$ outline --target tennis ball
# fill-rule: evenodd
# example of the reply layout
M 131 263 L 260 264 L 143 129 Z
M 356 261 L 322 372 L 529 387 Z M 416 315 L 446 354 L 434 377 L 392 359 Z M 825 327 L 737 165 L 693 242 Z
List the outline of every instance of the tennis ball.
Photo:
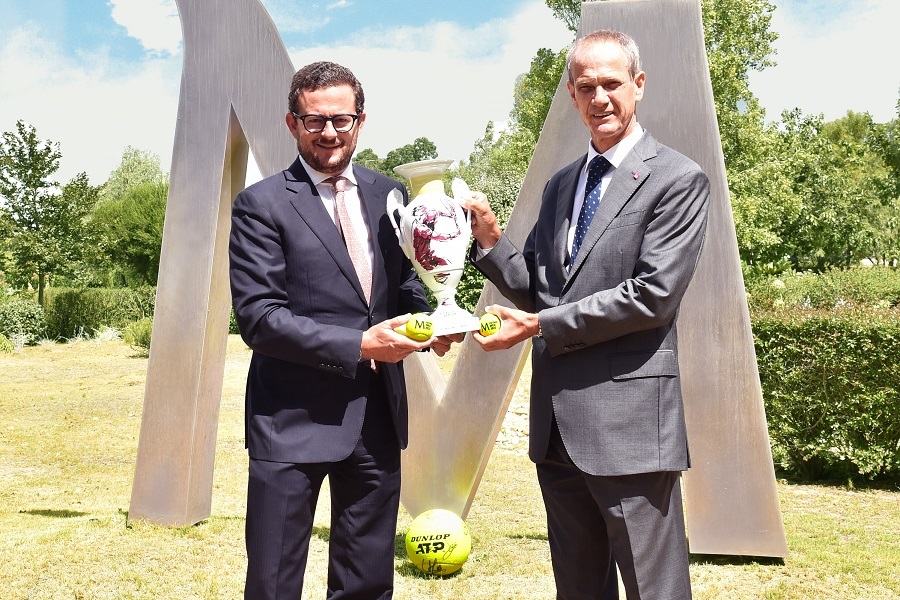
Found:
M 433 336 L 434 327 L 433 322 L 429 315 L 422 313 L 417 313 L 412 315 L 405 325 L 395 328 L 396 332 L 417 341 L 424 341 L 429 339 Z
M 444 576 L 458 571 L 466 561 L 471 550 L 471 537 L 464 521 L 451 511 L 440 509 L 432 509 L 421 514 L 413 520 L 406 535 L 406 549 L 409 557 L 415 566 L 427 574 Z
M 496 315 L 492 313 L 485 313 L 480 319 L 480 326 L 479 331 L 482 336 L 488 336 L 498 332 L 501 329 L 502 323 L 501 319 Z

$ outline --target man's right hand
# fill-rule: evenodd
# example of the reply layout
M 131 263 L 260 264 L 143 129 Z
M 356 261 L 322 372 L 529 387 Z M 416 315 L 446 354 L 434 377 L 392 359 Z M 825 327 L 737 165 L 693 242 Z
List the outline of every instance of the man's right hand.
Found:
M 461 200 L 462 207 L 471 213 L 471 222 L 472 234 L 481 248 L 486 250 L 492 248 L 502 236 L 502 232 L 485 194 L 476 191 L 469 197 Z
M 411 316 L 410 314 L 405 314 L 383 321 L 371 327 L 363 333 L 361 349 L 361 359 L 368 359 L 388 363 L 395 363 L 401 361 L 413 352 L 429 347 L 432 342 L 431 338 L 420 343 L 394 331 L 395 327 L 404 326 Z

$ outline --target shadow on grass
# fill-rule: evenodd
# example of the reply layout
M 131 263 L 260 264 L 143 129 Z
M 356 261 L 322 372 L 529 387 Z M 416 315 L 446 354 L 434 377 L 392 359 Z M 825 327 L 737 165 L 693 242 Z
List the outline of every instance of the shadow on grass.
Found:
M 505 539 L 516 540 L 528 540 L 546 542 L 550 541 L 546 533 L 526 533 L 528 534 L 514 535 L 507 535 Z
M 74 511 L 63 509 L 59 510 L 47 509 L 34 509 L 30 510 L 19 511 L 31 515 L 48 517 L 53 518 L 71 518 L 85 516 L 89 513 L 78 511 Z
M 792 472 L 776 469 L 776 478 L 781 483 L 789 485 L 799 485 L 818 486 L 836 488 L 851 491 L 877 491 L 900 492 L 900 476 L 884 477 L 874 480 L 868 480 L 860 478 L 846 478 L 842 479 L 832 478 L 808 477 Z
M 773 566 L 784 566 L 784 558 L 775 557 L 738 556 L 726 555 L 691 554 L 689 558 L 691 564 L 695 565 L 740 566 L 752 565 Z

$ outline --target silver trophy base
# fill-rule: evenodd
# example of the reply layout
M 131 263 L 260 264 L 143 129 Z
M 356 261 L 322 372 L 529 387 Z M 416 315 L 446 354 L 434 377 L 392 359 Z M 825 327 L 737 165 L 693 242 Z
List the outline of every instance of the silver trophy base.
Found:
M 436 310 L 430 315 L 434 325 L 434 330 L 433 335 L 437 336 L 474 331 L 479 330 L 480 324 L 480 320 L 476 317 L 454 303 L 448 302 L 440 304 Z

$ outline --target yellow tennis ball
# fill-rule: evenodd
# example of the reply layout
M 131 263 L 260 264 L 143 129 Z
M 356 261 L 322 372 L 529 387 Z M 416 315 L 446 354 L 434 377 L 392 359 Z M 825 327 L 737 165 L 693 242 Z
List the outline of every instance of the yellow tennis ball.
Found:
M 498 332 L 501 328 L 502 324 L 500 317 L 492 313 L 485 313 L 480 319 L 480 326 L 479 331 L 482 336 L 488 336 Z
M 458 571 L 467 560 L 471 550 L 471 537 L 465 522 L 453 512 L 442 509 L 432 509 L 421 514 L 413 520 L 406 535 L 406 549 L 409 557 L 415 566 L 427 574 L 444 576 Z
M 395 329 L 396 332 L 417 341 L 425 341 L 431 338 L 433 334 L 434 328 L 433 322 L 429 315 L 422 313 L 417 313 L 412 315 L 405 325 Z

